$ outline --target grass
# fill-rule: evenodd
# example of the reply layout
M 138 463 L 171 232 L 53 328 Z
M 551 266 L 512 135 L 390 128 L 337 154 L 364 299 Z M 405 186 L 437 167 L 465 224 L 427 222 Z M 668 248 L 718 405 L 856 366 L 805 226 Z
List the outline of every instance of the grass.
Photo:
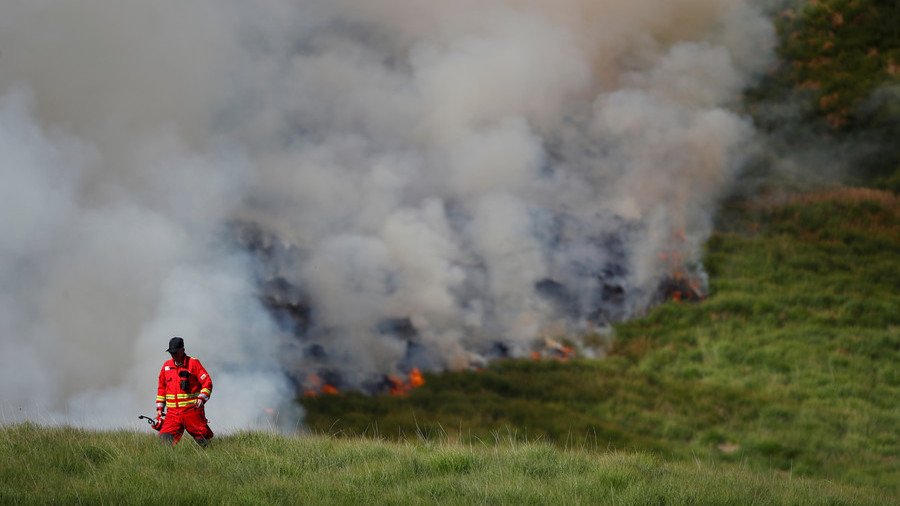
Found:
M 498 445 L 467 445 L 428 441 L 393 443 L 377 440 L 347 440 L 323 437 L 287 437 L 261 433 L 245 433 L 213 440 L 211 449 L 204 451 L 187 440 L 173 449 L 160 446 L 151 435 L 128 432 L 100 433 L 72 429 L 42 428 L 27 424 L 0 428 L 0 503 L 125 504 L 137 503 L 318 504 L 485 504 L 779 504 L 875 504 L 889 499 L 874 489 L 800 478 L 789 473 L 757 473 L 700 459 L 684 463 L 668 463 L 646 453 L 564 451 L 549 445 L 508 440 Z
M 450 438 L 465 443 L 512 439 L 544 442 L 563 448 L 602 452 L 610 448 L 651 452 L 667 461 L 733 463 L 760 472 L 778 471 L 854 485 L 878 487 L 895 495 L 900 491 L 900 366 L 900 221 L 898 197 L 888 192 L 848 189 L 795 198 L 777 205 L 744 206 L 708 244 L 705 262 L 711 275 L 711 297 L 699 304 L 669 302 L 649 312 L 645 317 L 616 327 L 615 343 L 606 360 L 565 362 L 501 361 L 482 371 L 426 375 L 427 385 L 404 398 L 349 395 L 304 400 L 308 424 L 320 433 L 388 438 Z

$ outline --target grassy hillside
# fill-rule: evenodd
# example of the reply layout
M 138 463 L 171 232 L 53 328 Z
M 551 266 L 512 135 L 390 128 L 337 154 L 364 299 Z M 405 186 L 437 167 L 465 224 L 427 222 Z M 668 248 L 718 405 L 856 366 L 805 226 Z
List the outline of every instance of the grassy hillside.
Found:
M 125 432 L 105 434 L 68 429 L 43 429 L 28 425 L 0 428 L 0 503 L 182 504 L 211 503 L 242 504 L 398 504 L 463 504 L 482 503 L 505 504 L 764 504 L 781 503 L 874 504 L 889 499 L 873 489 L 843 486 L 820 480 L 805 480 L 789 474 L 757 474 L 741 469 L 714 465 L 704 460 L 672 465 L 647 454 L 565 452 L 542 444 L 508 444 L 490 447 L 418 442 L 400 444 L 378 441 L 283 437 L 265 434 L 244 434 L 215 440 L 207 452 L 188 441 L 172 449 L 159 446 L 151 435 Z
M 351 395 L 304 400 L 309 425 L 322 433 L 389 437 L 450 437 L 467 443 L 508 439 L 539 440 L 564 447 L 604 451 L 608 448 L 647 450 L 666 459 L 737 463 L 755 470 L 773 470 L 900 491 L 900 319 L 900 203 L 894 194 L 869 190 L 846 190 L 800 197 L 777 204 L 746 206 L 730 210 L 729 226 L 710 240 L 705 262 L 711 274 L 711 297 L 699 304 L 669 302 L 651 311 L 646 317 L 617 327 L 616 344 L 606 360 L 558 362 L 509 361 L 495 363 L 485 371 L 426 375 L 427 385 L 404 398 Z

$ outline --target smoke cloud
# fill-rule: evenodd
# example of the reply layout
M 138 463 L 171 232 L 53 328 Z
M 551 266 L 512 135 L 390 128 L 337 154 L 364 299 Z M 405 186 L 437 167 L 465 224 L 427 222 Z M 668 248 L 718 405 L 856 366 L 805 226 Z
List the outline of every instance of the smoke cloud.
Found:
M 639 313 L 654 301 L 661 281 L 678 269 L 700 276 L 699 248 L 711 231 L 712 209 L 736 176 L 755 139 L 750 121 L 734 111 L 741 93 L 770 64 L 774 33 L 766 18 L 745 0 L 464 0 L 431 4 L 409 0 L 305 0 L 158 2 L 12 0 L 0 9 L 0 419 L 106 427 L 134 426 L 136 414 L 152 409 L 156 378 L 168 339 L 177 334 L 210 371 L 215 385 L 208 411 L 214 430 L 296 424 L 300 416 L 292 400 L 313 372 L 344 388 L 373 390 L 385 373 L 469 367 L 501 354 L 521 357 L 552 332 L 584 333 Z

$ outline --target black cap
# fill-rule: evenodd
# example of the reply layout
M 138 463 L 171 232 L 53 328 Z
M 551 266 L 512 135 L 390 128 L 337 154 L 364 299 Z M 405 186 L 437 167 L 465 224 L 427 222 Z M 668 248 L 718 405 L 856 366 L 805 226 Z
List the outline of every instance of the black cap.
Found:
M 178 350 L 184 348 L 184 340 L 180 337 L 174 337 L 170 339 L 168 349 L 164 350 L 170 353 L 176 352 Z

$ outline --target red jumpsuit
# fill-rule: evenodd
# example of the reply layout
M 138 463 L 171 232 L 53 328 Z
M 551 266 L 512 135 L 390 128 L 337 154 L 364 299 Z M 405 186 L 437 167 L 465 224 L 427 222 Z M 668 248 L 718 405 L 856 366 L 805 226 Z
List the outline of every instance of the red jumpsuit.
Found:
M 204 406 L 197 408 L 197 399 L 201 397 L 208 399 L 211 394 L 212 386 L 211 378 L 199 360 L 192 357 L 186 356 L 180 367 L 171 359 L 165 362 L 160 372 L 156 401 L 158 410 L 165 405 L 167 413 L 159 434 L 172 434 L 174 438 L 173 443 L 177 443 L 185 430 L 195 438 L 203 437 L 209 440 L 213 435 L 206 418 Z

